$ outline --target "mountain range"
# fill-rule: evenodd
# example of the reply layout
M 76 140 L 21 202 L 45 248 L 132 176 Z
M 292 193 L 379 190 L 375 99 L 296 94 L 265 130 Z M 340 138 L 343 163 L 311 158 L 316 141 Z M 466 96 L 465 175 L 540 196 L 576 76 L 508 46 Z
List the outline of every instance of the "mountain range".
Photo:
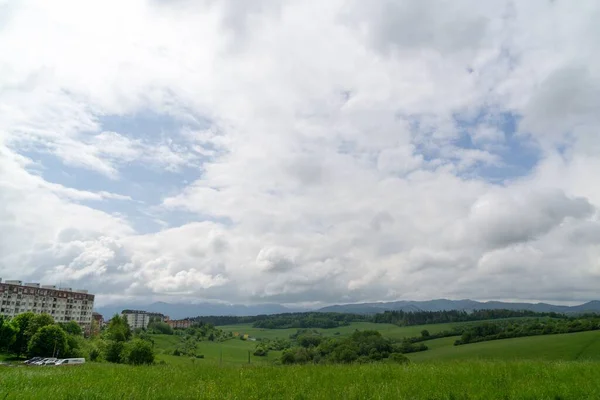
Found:
M 291 308 L 278 304 L 239 305 L 235 304 L 201 303 L 195 304 L 185 303 L 175 304 L 163 302 L 159 302 L 143 305 L 109 305 L 95 308 L 105 319 L 125 309 L 135 309 L 163 313 L 173 319 L 179 319 L 188 317 L 225 315 L 232 316 L 248 316 L 264 314 L 273 314 L 314 311 L 319 312 L 332 312 L 366 314 L 372 314 L 396 310 L 409 311 L 427 311 L 460 310 L 468 311 L 486 309 L 530 310 L 537 312 L 577 313 L 590 312 L 600 312 L 600 301 L 596 300 L 579 305 L 571 306 L 556 305 L 545 303 L 518 303 L 495 301 L 482 302 L 471 300 L 458 300 L 437 299 L 425 301 L 400 301 L 334 305 L 316 309 Z

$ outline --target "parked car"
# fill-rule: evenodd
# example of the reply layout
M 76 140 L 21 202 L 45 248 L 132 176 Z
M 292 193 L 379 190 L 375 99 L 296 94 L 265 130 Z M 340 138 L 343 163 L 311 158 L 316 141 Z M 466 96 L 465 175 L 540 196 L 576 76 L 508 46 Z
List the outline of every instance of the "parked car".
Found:
M 43 360 L 43 358 L 41 357 L 34 357 L 32 358 L 25 361 L 24 360 L 24 364 L 29 365 L 31 365 L 36 362 L 39 361 Z
M 42 359 L 31 363 L 30 365 L 53 365 L 57 360 L 57 358 L 53 358 L 55 357 L 51 358 L 44 358 Z
M 61 359 L 55 362 L 54 366 L 71 365 L 84 364 L 85 362 L 85 358 L 69 358 L 67 359 Z

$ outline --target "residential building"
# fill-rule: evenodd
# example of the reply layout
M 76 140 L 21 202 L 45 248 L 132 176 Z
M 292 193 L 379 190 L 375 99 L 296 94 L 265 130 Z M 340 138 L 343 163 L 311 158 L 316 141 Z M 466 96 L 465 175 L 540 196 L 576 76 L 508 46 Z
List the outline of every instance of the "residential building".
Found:
M 41 285 L 37 283 L 24 283 L 20 281 L 8 280 L 4 282 L 0 278 L 0 315 L 11 318 L 22 313 L 31 312 L 38 314 L 46 313 L 52 316 L 56 322 L 62 322 L 75 321 L 86 329 L 91 325 L 94 295 L 90 294 L 86 290 L 66 288 L 58 288 L 53 285 Z
M 96 312 L 93 312 L 92 315 L 93 321 L 94 319 L 100 328 L 104 325 L 104 319 L 102 315 Z
M 143 311 L 139 310 L 123 310 L 121 314 L 126 318 L 129 325 L 131 329 L 135 329 L 140 328 L 146 329 L 151 320 L 156 320 L 165 321 L 168 317 L 160 313 L 156 313 Z
M 193 323 L 194 322 L 190 319 L 184 319 L 180 320 L 167 320 L 166 323 L 170 326 L 175 329 L 185 329 L 190 327 Z

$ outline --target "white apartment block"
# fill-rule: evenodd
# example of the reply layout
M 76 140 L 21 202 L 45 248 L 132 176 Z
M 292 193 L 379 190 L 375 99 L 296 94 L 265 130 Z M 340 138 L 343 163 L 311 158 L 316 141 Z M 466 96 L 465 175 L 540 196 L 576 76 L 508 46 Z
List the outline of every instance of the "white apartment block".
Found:
M 37 314 L 45 313 L 51 315 L 56 322 L 62 322 L 75 321 L 84 327 L 91 325 L 94 300 L 94 295 L 88 294 L 86 290 L 73 290 L 69 288 L 58 288 L 52 285 L 41 285 L 37 283 L 24 283 L 20 281 L 12 281 L 8 280 L 4 282 L 0 279 L 0 315 L 11 318 L 21 313 L 30 312 Z
M 143 311 L 137 310 L 123 310 L 121 314 L 126 318 L 129 326 L 132 330 L 139 328 L 146 329 L 151 319 L 160 319 L 160 321 L 165 321 L 165 316 L 162 314 Z

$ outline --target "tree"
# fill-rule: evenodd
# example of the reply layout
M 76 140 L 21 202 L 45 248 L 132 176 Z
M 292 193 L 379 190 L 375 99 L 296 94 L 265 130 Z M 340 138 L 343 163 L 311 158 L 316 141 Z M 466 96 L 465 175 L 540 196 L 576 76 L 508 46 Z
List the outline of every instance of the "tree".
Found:
M 52 316 L 44 313 L 45 314 L 37 314 L 31 319 L 27 328 L 27 334 L 30 338 L 34 336 L 41 328 L 47 326 L 52 325 L 55 323 Z
M 151 345 L 149 342 L 139 339 L 135 339 L 129 343 L 128 343 L 123 354 L 123 360 L 130 364 L 134 365 L 151 364 L 154 362 L 154 353 Z
M 67 334 L 67 343 L 68 347 L 67 352 L 64 356 L 69 358 L 74 357 L 85 357 L 87 353 L 88 344 L 82 335 L 77 335 Z
M 358 355 L 356 349 L 351 346 L 352 345 L 347 344 L 343 344 L 339 346 L 333 351 L 332 356 L 333 361 L 337 362 L 346 363 L 350 363 L 358 359 Z
M 39 329 L 31 339 L 28 346 L 28 354 L 30 357 L 37 356 L 47 357 L 67 354 L 68 350 L 67 335 L 61 328 L 55 325 L 48 325 L 50 326 L 45 326 Z
M 116 313 L 109 322 L 108 326 L 105 331 L 106 338 L 111 341 L 124 342 L 131 338 L 131 330 L 127 322 L 126 317 L 122 317 L 117 314 Z
M 15 341 L 16 341 L 16 337 L 18 332 L 18 328 L 10 321 L 6 318 L 0 314 L 0 349 L 5 351 L 11 348 Z
M 430 334 L 428 330 L 425 329 L 421 331 L 421 335 L 423 338 L 430 337 Z
M 78 336 L 82 335 L 83 332 L 80 326 L 77 322 L 73 321 L 68 321 L 70 322 L 60 324 L 60 325 L 65 332 L 72 335 Z
M 30 323 L 35 316 L 32 312 L 29 312 L 20 314 L 15 317 L 11 321 L 18 331 L 17 332 L 15 340 L 11 346 L 10 345 L 10 350 L 15 354 L 19 355 L 27 353 L 28 344 L 31 338 L 28 334 L 29 330 L 28 329 Z
M 314 334 L 305 334 L 297 337 L 297 341 L 299 345 L 306 348 L 310 347 L 314 347 L 318 346 L 321 342 L 322 341 L 322 337 Z

